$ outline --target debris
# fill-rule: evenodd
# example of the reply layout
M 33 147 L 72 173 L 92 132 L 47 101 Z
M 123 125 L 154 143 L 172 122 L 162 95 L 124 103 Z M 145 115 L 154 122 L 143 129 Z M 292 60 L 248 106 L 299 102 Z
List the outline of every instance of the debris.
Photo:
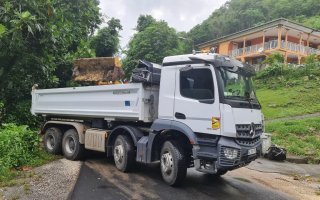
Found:
M 98 82 L 101 84 L 110 84 L 110 82 L 114 82 L 119 81 L 124 78 L 124 72 L 121 66 L 119 58 L 109 57 L 100 57 L 96 58 L 84 58 L 75 60 L 73 66 L 74 64 L 73 72 L 72 76 L 74 81 L 83 82 Z
M 268 150 L 267 157 L 267 158 L 271 160 L 282 161 L 286 160 L 286 155 L 287 153 L 285 149 L 277 146 L 273 144 L 273 146 L 272 144 Z
M 32 167 L 26 166 L 22 166 L 20 169 L 20 171 L 29 171 L 33 168 Z
M 300 180 L 300 177 L 298 175 L 294 175 L 293 180 Z

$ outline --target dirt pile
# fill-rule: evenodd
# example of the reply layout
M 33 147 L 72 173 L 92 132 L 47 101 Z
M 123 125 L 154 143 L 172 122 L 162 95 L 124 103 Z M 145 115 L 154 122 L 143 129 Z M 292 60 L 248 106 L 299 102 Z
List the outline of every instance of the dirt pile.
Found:
M 100 57 L 96 58 L 84 58 L 75 60 L 73 66 L 73 72 L 72 76 L 74 81 L 81 82 L 115 82 L 120 80 L 124 78 L 124 71 L 122 70 L 120 61 L 118 58 L 110 57 Z

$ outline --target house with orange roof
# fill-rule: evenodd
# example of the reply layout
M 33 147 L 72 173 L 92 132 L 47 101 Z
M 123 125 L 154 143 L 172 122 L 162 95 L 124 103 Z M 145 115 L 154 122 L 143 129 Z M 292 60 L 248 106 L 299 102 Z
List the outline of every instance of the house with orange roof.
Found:
M 203 51 L 208 51 L 213 48 L 215 48 L 215 52 L 221 54 L 230 56 L 247 63 L 255 65 L 260 63 L 270 54 L 277 52 L 284 56 L 285 63 L 302 64 L 307 56 L 314 54 L 320 56 L 320 31 L 302 25 L 283 18 L 280 18 L 266 23 L 218 38 L 197 45 L 198 48 Z

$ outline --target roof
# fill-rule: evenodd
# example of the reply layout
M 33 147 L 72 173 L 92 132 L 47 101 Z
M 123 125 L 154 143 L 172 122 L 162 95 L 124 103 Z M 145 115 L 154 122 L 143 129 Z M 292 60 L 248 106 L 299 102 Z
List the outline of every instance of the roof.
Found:
M 235 63 L 241 67 L 240 65 L 242 65 L 241 62 L 233 58 L 226 56 L 214 53 L 199 53 L 195 54 L 189 54 L 173 56 L 169 56 L 164 58 L 163 62 L 163 66 L 181 65 L 185 64 L 189 64 L 196 63 L 196 64 L 203 63 L 208 63 L 219 64 L 216 66 L 220 66 L 221 62 L 232 62 L 233 64 Z
M 280 18 L 275 20 L 256 26 L 246 29 L 227 35 L 216 39 L 210 40 L 206 42 L 198 44 L 196 46 L 201 48 L 206 46 L 215 44 L 231 40 L 240 37 L 250 34 L 252 34 L 263 30 L 281 25 L 286 28 L 298 30 L 307 33 L 314 34 L 320 37 L 320 31 L 315 29 L 310 28 L 295 22 L 289 20 L 284 18 Z
M 179 62 L 190 61 L 191 61 L 190 57 L 192 57 L 196 55 L 200 57 L 208 57 L 213 58 L 214 55 L 219 55 L 217 54 L 213 54 L 201 53 L 199 54 L 186 54 L 182 55 L 168 56 L 163 59 L 163 63 Z

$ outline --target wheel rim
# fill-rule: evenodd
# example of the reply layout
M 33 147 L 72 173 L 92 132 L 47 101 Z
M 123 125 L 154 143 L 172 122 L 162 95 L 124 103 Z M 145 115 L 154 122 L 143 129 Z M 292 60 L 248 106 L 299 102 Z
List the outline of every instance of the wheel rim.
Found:
M 68 137 L 66 141 L 66 142 L 65 146 L 66 144 L 66 149 L 67 153 L 71 154 L 74 153 L 75 149 L 75 141 L 72 137 Z
M 114 158 L 117 163 L 121 163 L 123 162 L 124 154 L 124 149 L 122 145 L 120 144 L 116 146 L 115 145 L 114 152 Z
M 52 135 L 48 135 L 46 143 L 47 147 L 49 150 L 53 150 L 53 149 L 55 145 L 55 139 Z
M 173 158 L 170 152 L 165 152 L 161 157 L 161 167 L 162 173 L 163 171 L 166 175 L 170 175 L 172 173 L 173 169 Z

